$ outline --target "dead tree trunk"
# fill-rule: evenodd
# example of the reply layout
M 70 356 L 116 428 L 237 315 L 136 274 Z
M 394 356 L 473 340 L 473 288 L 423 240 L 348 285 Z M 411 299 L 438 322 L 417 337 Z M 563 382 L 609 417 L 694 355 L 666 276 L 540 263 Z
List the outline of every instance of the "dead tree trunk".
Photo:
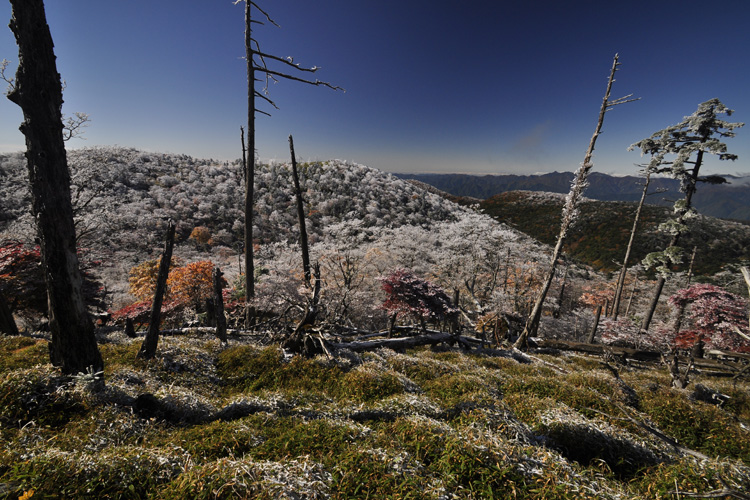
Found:
M 311 281 L 311 277 L 309 252 L 304 210 L 304 206 L 297 168 L 293 139 L 292 135 L 289 135 L 289 143 L 292 166 L 292 171 L 298 218 L 299 222 L 300 240 L 304 277 L 306 286 L 310 287 Z
M 644 205 L 650 181 L 651 170 L 646 169 L 646 178 L 641 197 L 635 214 L 634 221 L 626 251 L 620 273 L 618 279 L 612 309 L 612 319 L 617 320 L 619 313 L 620 302 L 627 272 L 627 267 L 629 260 L 643 205 Z
M 226 318 L 224 310 L 222 283 L 222 271 L 216 266 L 213 271 L 213 304 L 216 326 L 216 335 L 222 343 L 227 343 L 227 331 Z
M 687 307 L 687 303 L 683 303 L 678 306 L 675 316 L 675 320 L 673 326 L 673 335 L 676 336 L 678 335 L 684 318 L 684 314 Z M 692 253 L 686 279 L 685 288 L 689 287 L 691 283 L 694 262 L 697 251 L 697 246 L 695 246 Z M 699 339 L 700 342 L 700 336 Z
M 49 306 L 49 321 L 52 337 L 50 345 L 50 357 L 52 364 L 60 367 L 64 373 L 75 374 L 92 370 L 99 373 L 103 368 L 103 362 L 95 340 L 93 323 L 88 315 L 82 292 L 82 281 L 76 249 L 76 239 L 70 191 L 70 178 L 64 144 L 61 108 L 63 103 L 60 76 L 57 70 L 52 40 L 42 0 L 11 0 L 12 14 L 10 25 L 19 47 L 19 62 L 15 82 L 7 97 L 22 108 L 24 119 L 20 129 L 25 136 L 27 150 L 26 154 L 32 197 L 32 212 L 36 220 Z
M 319 265 L 315 265 L 315 279 L 314 283 L 313 294 L 308 302 L 304 316 L 298 323 L 293 333 L 282 343 L 282 347 L 294 353 L 302 354 L 303 356 L 310 357 L 325 352 L 326 348 L 322 338 L 314 338 L 309 332 L 315 324 L 319 310 L 319 303 L 321 284 Z
M 255 66 L 253 60 L 254 51 L 252 47 L 252 37 L 251 32 L 252 18 L 251 7 L 253 2 L 247 0 L 245 10 L 245 40 L 247 79 L 247 98 L 248 102 L 247 117 L 248 128 L 247 133 L 248 144 L 247 149 L 247 157 L 244 161 L 245 175 L 245 225 L 244 229 L 245 237 L 245 263 L 246 271 L 245 276 L 246 298 L 245 325 L 249 330 L 254 320 L 254 315 L 253 301 L 255 296 L 254 285 L 253 213 L 254 207 L 255 142 Z M 243 140 L 243 159 L 245 149 Z
M 175 224 L 170 220 L 168 226 L 165 245 L 165 248 L 162 254 L 158 272 L 157 282 L 152 305 L 149 324 L 145 337 L 137 356 L 140 359 L 151 359 L 155 356 L 157 347 L 160 327 L 160 319 L 161 308 L 166 290 L 168 275 L 171 262 L 175 231 Z
M 598 305 L 596 310 L 595 315 L 594 321 L 588 338 L 587 343 L 593 344 L 595 340 L 595 337 L 599 322 L 602 310 L 602 305 Z
M 4 295 L 0 293 L 0 333 L 7 335 L 20 335 L 11 310 Z
M 532 310 L 527 320 L 525 328 L 514 345 L 517 349 L 526 348 L 528 336 L 536 335 L 541 317 L 544 302 L 555 274 L 557 263 L 561 253 L 563 244 L 569 229 L 577 217 L 578 206 L 586 186 L 588 174 L 593 166 L 592 158 L 596 142 L 602 128 L 605 114 L 615 106 L 630 101 L 629 96 L 610 101 L 610 95 L 615 73 L 618 67 L 618 55 L 615 55 L 606 90 L 600 109 L 597 125 L 592 137 L 583 162 L 577 172 L 575 180 L 566 200 L 562 215 L 561 226 L 556 245 L 553 252 L 549 271 Z

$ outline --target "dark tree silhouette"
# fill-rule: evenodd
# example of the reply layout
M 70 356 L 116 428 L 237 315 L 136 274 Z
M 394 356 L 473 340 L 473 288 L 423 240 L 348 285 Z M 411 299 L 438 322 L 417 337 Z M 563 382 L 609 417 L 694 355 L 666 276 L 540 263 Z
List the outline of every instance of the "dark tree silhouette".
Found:
M 51 332 L 50 357 L 52 364 L 60 367 L 64 373 L 73 374 L 89 371 L 100 372 L 103 368 L 103 362 L 95 340 L 93 323 L 87 313 L 82 290 L 82 280 L 76 248 L 76 238 L 71 200 L 70 179 L 64 142 L 61 109 L 63 101 L 60 75 L 57 71 L 52 39 L 42 0 L 11 0 L 12 14 L 10 25 L 19 47 L 19 62 L 14 85 L 6 96 L 22 108 L 24 119 L 20 129 L 25 136 L 27 149 L 26 155 L 32 196 L 32 212 L 36 220 L 48 297 L 50 328 Z
M 245 0 L 245 44 L 247 76 L 247 98 L 248 102 L 247 119 L 247 149 L 243 139 L 243 166 L 245 173 L 245 253 L 246 269 L 245 276 L 246 298 L 246 328 L 252 323 L 252 301 L 255 295 L 254 286 L 253 223 L 254 184 L 255 170 L 255 113 L 269 114 L 256 108 L 256 97 L 276 108 L 276 104 L 268 96 L 268 83 L 284 79 L 319 86 L 323 86 L 336 90 L 343 90 L 339 87 L 316 79 L 314 80 L 288 73 L 287 71 L 295 71 L 302 75 L 317 72 L 318 67 L 302 67 L 290 57 L 284 58 L 262 52 L 259 44 L 252 34 L 252 25 L 265 23 L 253 18 L 253 9 L 257 10 L 265 21 L 278 27 L 268 13 L 251 0 Z M 256 82 L 265 82 L 262 90 L 255 89 Z M 273 69 L 271 65 L 275 65 L 282 69 Z M 235 4 L 239 3 L 243 0 L 237 0 Z
M 158 273 L 157 281 L 152 304 L 148 329 L 146 335 L 139 351 L 137 357 L 141 359 L 150 359 L 155 356 L 158 343 L 159 332 L 161 319 L 161 308 L 166 290 L 172 256 L 175 232 L 175 224 L 170 220 L 168 224 L 165 247 L 161 257 Z

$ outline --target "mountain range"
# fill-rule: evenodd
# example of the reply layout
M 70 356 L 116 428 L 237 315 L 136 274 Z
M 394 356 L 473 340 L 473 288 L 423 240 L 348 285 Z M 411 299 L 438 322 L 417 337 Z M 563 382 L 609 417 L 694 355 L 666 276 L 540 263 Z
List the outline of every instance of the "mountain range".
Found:
M 517 190 L 559 193 L 568 193 L 574 174 L 570 172 L 554 172 L 535 175 L 516 175 L 512 174 L 492 175 L 415 173 L 400 173 L 395 175 L 401 178 L 418 180 L 455 196 L 487 199 L 497 194 Z M 708 184 L 700 184 L 693 200 L 694 206 L 701 214 L 719 218 L 746 221 L 750 221 L 750 176 L 722 175 L 728 182 L 720 185 Z M 644 179 L 636 176 L 616 176 L 594 172 L 589 177 L 589 186 L 584 194 L 588 198 L 603 201 L 638 201 L 641 197 Z M 652 205 L 669 206 L 682 196 L 679 190 L 679 180 L 663 177 L 654 177 L 651 181 L 647 203 Z

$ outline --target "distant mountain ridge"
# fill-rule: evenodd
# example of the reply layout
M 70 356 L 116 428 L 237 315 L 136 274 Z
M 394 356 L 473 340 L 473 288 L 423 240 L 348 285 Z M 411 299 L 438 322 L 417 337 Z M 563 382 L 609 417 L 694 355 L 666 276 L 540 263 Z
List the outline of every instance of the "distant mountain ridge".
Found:
M 403 179 L 413 179 L 424 183 L 455 196 L 487 199 L 497 194 L 512 191 L 542 191 L 556 193 L 568 193 L 574 174 L 570 172 L 554 172 L 538 175 L 494 175 L 399 173 L 394 175 Z M 744 177 L 725 175 L 728 184 L 719 185 L 701 184 L 693 198 L 694 205 L 701 214 L 726 219 L 750 221 L 750 176 Z M 587 198 L 603 201 L 636 201 L 641 198 L 643 178 L 635 176 L 615 176 L 594 172 L 589 177 L 590 184 L 585 193 Z M 652 179 L 649 192 L 666 191 L 659 194 L 650 195 L 647 199 L 648 204 L 669 206 L 680 197 L 678 181 L 670 178 L 658 177 Z

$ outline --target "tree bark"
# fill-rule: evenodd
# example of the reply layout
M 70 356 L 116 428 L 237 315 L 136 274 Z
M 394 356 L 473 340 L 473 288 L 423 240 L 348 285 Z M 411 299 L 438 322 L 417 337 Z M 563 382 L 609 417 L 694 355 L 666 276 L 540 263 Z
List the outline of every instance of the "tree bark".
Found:
M 153 300 L 148 329 L 144 340 L 137 356 L 140 359 L 151 359 L 155 356 L 157 347 L 160 328 L 160 316 L 161 308 L 166 289 L 169 270 L 171 262 L 175 231 L 175 224 L 170 220 L 168 226 L 165 245 L 165 248 L 162 254 L 159 267 L 156 287 Z
M 0 293 L 0 334 L 11 335 L 19 335 L 19 332 L 10 308 L 4 295 Z
M 303 268 L 305 283 L 308 288 L 311 284 L 311 275 L 308 242 L 304 211 L 304 206 L 297 168 L 293 139 L 292 135 L 289 135 L 289 142 L 292 166 L 293 182 L 297 208 L 297 213 L 299 222 L 300 240 Z
M 49 321 L 52 337 L 50 345 L 50 361 L 68 375 L 89 371 L 100 372 L 103 368 L 103 362 L 95 340 L 93 323 L 88 315 L 82 292 L 82 281 L 76 249 L 76 239 L 71 200 L 70 179 L 64 142 L 61 109 L 63 103 L 60 76 L 57 71 L 52 39 L 48 25 L 42 0 L 11 0 L 13 16 L 10 25 L 19 47 L 19 63 L 14 86 L 6 96 L 23 109 L 24 121 L 20 128 L 26 139 L 26 154 L 32 197 L 32 213 L 36 220 L 48 297 Z
M 590 344 L 594 344 L 595 338 L 596 333 L 602 310 L 602 305 L 598 305 L 595 313 L 595 317 L 587 342 Z
M 618 278 L 614 300 L 612 308 L 612 319 L 617 320 L 619 313 L 620 302 L 627 272 L 627 267 L 629 260 L 643 205 L 644 205 L 650 181 L 651 170 L 647 170 L 645 183 L 639 203 L 635 214 L 634 221 L 626 251 L 620 273 Z
M 216 328 L 216 335 L 222 343 L 227 343 L 227 331 L 226 318 L 224 310 L 222 283 L 221 284 L 222 272 L 218 267 L 215 267 L 213 271 L 213 305 L 215 314 Z
M 249 329 L 253 323 L 254 317 L 253 301 L 255 296 L 254 285 L 253 215 L 254 195 L 255 149 L 255 69 L 253 61 L 254 51 L 252 47 L 251 24 L 252 24 L 251 1 L 247 0 L 245 11 L 245 40 L 247 79 L 247 94 L 248 106 L 247 113 L 248 131 L 247 136 L 248 144 L 245 165 L 245 261 L 246 272 L 245 274 L 246 302 L 245 327 Z

